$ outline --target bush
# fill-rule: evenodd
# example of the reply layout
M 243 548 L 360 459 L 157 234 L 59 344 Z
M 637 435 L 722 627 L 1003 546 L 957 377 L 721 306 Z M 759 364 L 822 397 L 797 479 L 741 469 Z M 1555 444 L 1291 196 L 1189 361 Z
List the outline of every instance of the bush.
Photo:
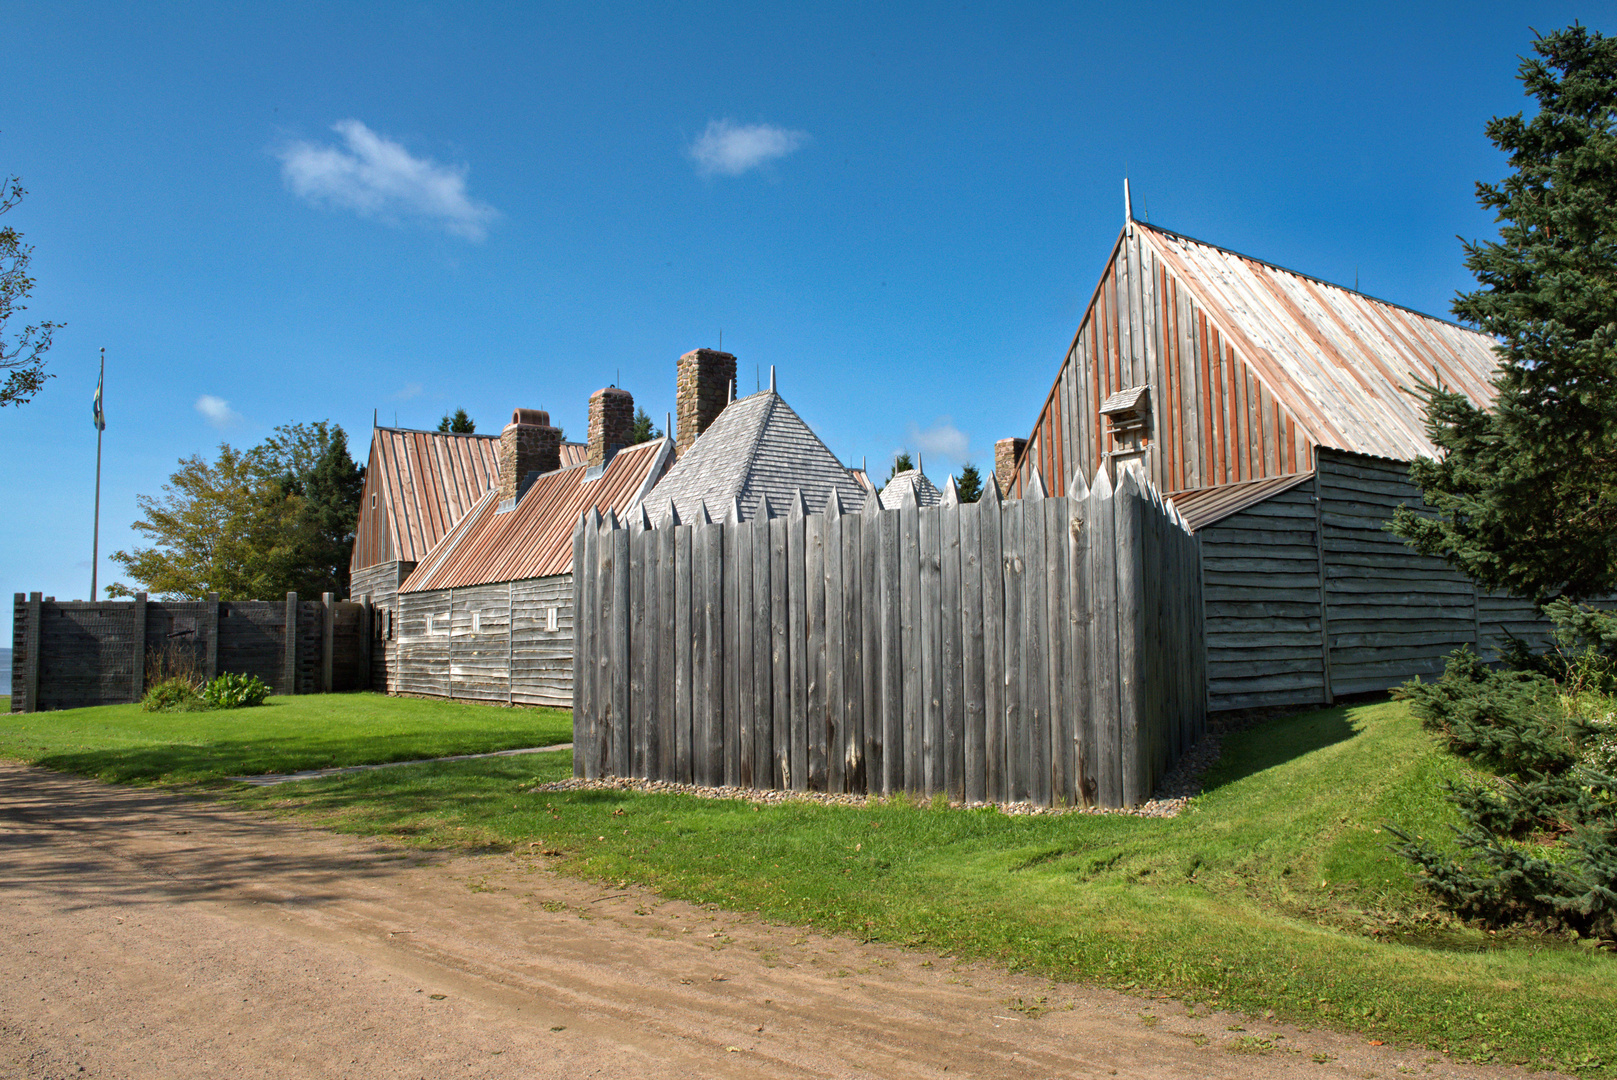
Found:
M 1556 627 L 1557 649 L 1533 656 L 1517 644 L 1500 670 L 1491 669 L 1464 647 L 1451 656 L 1441 679 L 1428 685 L 1415 680 L 1396 691 L 1419 719 L 1455 753 L 1497 774 L 1483 783 L 1446 785 L 1446 797 L 1456 806 L 1465 825 L 1454 829 L 1461 850 L 1458 859 L 1422 838 L 1388 827 L 1402 842 L 1393 849 L 1419 867 L 1424 884 L 1444 906 L 1461 917 L 1490 927 L 1521 925 L 1567 930 L 1583 937 L 1617 939 L 1617 703 L 1611 654 L 1617 643 L 1617 617 L 1558 601 L 1546 609 Z
M 204 711 L 210 707 L 198 693 L 196 688 L 190 680 L 180 677 L 171 677 L 158 681 L 148 689 L 141 702 L 142 710 L 148 712 L 183 712 Z
M 202 696 L 208 707 L 216 709 L 234 709 L 261 705 L 270 694 L 270 688 L 255 676 L 226 672 L 217 676 L 204 687 Z

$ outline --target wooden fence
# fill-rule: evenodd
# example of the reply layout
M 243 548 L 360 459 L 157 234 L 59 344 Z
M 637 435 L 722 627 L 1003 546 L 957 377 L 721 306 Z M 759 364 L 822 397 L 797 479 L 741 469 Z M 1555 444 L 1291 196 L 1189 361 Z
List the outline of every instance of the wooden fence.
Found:
M 181 667 L 204 679 L 225 671 L 259 676 L 277 695 L 359 689 L 369 686 L 371 622 L 369 605 L 324 596 L 321 601 L 302 601 L 292 592 L 282 601 L 148 601 L 144 593 L 126 601 L 58 601 L 35 594 L 15 593 L 11 712 L 30 712 L 139 701 L 145 692 L 149 671 L 156 666 Z
M 715 785 L 873 794 L 942 792 L 955 801 L 1133 805 L 1148 799 L 1160 775 L 1203 733 L 1206 711 L 1199 542 L 1156 491 L 1127 469 L 1115 492 L 1102 471 L 1091 489 L 1077 476 L 1069 496 L 1002 502 L 993 481 L 979 503 L 882 511 L 873 498 L 859 515 L 844 514 L 834 498 L 823 514 L 807 515 L 800 496 L 782 517 L 763 512 L 753 521 L 670 523 L 655 529 L 642 507 L 624 524 L 592 513 L 575 527 L 574 772 L 584 777 L 632 776 Z

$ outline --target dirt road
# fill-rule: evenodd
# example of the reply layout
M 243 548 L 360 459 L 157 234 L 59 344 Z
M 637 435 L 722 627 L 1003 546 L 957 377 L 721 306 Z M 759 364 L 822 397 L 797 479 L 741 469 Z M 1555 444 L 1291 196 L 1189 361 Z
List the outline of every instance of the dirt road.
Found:
M 1187 1016 L 1183 1004 L 1050 984 L 940 957 L 825 937 L 562 877 L 523 856 L 431 857 L 301 828 L 157 791 L 111 787 L 21 766 L 0 765 L 0 1075 L 20 1077 L 907 1077 L 1104 1077 L 1393 1076 L 1403 1069 L 1432 1076 L 1500 1076 L 1504 1070 L 1464 1070 L 1429 1054 L 1218 1014 Z

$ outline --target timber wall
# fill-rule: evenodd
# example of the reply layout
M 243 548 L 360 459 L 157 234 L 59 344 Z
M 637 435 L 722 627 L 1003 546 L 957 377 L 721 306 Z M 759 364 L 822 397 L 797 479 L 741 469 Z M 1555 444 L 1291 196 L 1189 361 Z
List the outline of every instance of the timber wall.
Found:
M 392 693 L 398 691 L 397 668 L 397 631 L 394 624 L 397 617 L 399 589 L 417 563 L 394 560 L 352 572 L 349 590 L 350 598 L 371 605 L 373 614 L 369 685 L 378 690 Z
M 1203 732 L 1205 716 L 1199 545 L 1177 514 L 1128 469 L 1115 495 L 1103 471 L 1087 493 L 1077 478 L 1072 496 L 1000 502 L 995 484 L 977 504 L 883 510 L 873 498 L 859 515 L 843 515 L 835 499 L 823 514 L 805 514 L 741 523 L 651 526 L 643 513 L 623 528 L 610 516 L 579 523 L 574 540 L 576 609 L 574 772 L 587 777 L 635 776 L 712 785 L 859 793 L 943 793 L 957 801 L 1134 805 L 1149 798 L 1159 778 Z
M 460 588 L 399 594 L 392 686 L 397 692 L 472 700 L 569 708 L 573 706 L 573 575 L 562 575 Z
M 233 601 L 149 602 L 142 593 L 131 601 L 67 602 L 19 592 L 14 599 L 13 691 L 10 711 L 30 712 L 140 701 L 150 680 L 168 673 L 182 673 L 204 681 L 223 671 L 257 676 L 279 694 L 350 690 L 369 686 L 370 616 L 363 603 L 299 600 L 291 593 L 285 601 Z

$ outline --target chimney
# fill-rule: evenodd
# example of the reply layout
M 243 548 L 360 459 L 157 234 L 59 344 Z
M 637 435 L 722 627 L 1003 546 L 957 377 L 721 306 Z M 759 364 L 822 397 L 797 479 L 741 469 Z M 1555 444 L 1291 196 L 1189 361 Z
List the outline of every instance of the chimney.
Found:
M 597 391 L 590 396 L 587 444 L 587 466 L 605 466 L 617 451 L 628 445 L 632 437 L 634 414 L 633 396 L 627 391 L 616 387 L 608 387 Z
M 730 387 L 736 376 L 736 357 L 732 354 L 705 348 L 686 353 L 678 360 L 676 390 L 677 432 L 676 454 L 683 455 L 726 406 Z
M 1017 461 L 1022 454 L 1027 442 L 1025 438 L 1008 438 L 999 440 L 995 444 L 995 475 L 1002 492 L 1009 492 L 1017 474 Z
M 499 463 L 500 500 L 514 500 L 523 489 L 525 478 L 531 472 L 546 473 L 560 468 L 561 430 L 550 425 L 548 413 L 540 410 L 515 409 L 509 424 L 503 429 L 500 438 Z

